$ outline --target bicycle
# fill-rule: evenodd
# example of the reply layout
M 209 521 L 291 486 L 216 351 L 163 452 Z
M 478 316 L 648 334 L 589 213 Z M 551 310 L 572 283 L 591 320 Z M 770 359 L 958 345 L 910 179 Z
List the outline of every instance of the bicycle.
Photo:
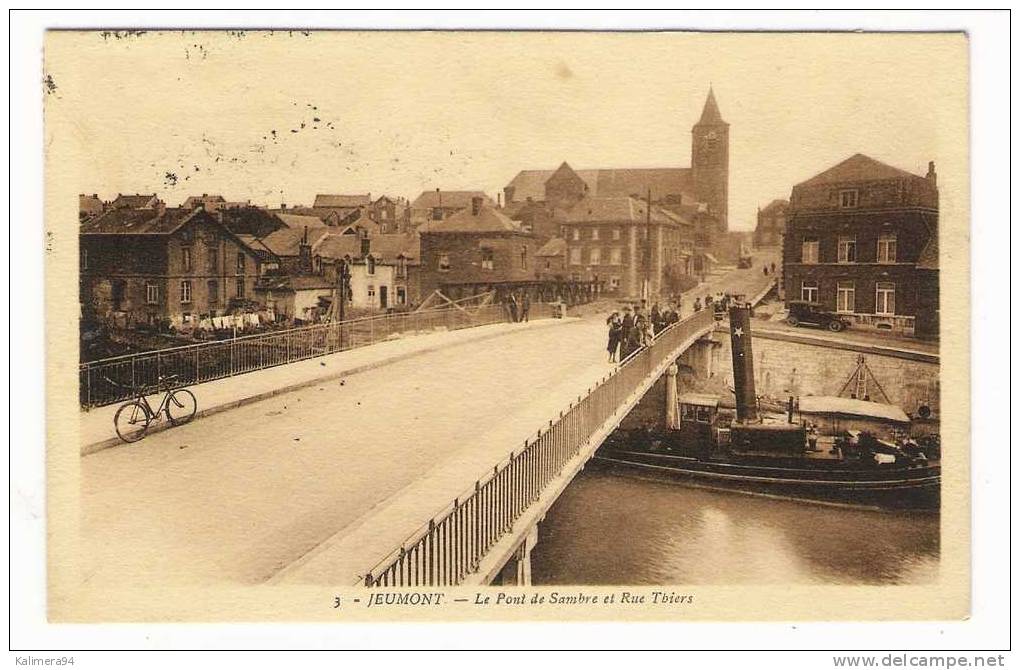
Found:
M 155 391 L 162 389 L 165 393 L 155 412 L 146 397 L 145 391 L 146 387 L 132 389 L 136 397 L 119 408 L 114 418 L 115 427 L 119 438 L 126 443 L 132 443 L 142 439 L 153 421 L 165 413 L 168 421 L 174 426 L 186 424 L 194 418 L 197 408 L 197 402 L 193 393 L 185 388 L 172 389 L 172 384 L 177 378 L 177 374 L 165 377 L 160 377 Z M 108 381 L 119 386 L 116 382 Z

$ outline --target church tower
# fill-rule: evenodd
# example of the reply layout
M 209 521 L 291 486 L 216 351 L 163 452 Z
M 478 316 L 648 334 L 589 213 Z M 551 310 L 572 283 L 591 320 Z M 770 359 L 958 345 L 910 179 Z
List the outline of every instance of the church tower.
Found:
M 691 163 L 694 186 L 698 198 L 709 205 L 712 212 L 719 217 L 721 231 L 728 231 L 728 194 L 729 126 L 722 118 L 711 86 L 699 121 L 692 127 L 692 154 Z

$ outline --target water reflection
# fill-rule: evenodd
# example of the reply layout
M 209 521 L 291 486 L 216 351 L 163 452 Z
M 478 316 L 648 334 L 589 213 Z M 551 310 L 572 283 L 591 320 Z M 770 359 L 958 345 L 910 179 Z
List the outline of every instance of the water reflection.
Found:
M 675 484 L 644 480 L 590 469 L 579 475 L 551 510 L 540 528 L 540 539 L 531 557 L 534 584 L 766 584 L 789 583 L 859 584 L 922 583 L 935 580 L 939 556 L 939 516 L 932 514 L 881 512 L 847 509 L 690 488 Z

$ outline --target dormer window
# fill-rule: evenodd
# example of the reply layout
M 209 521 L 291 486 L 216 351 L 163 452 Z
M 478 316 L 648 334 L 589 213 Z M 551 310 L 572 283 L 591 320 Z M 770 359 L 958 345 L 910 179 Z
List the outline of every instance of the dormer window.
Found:
M 859 193 L 857 189 L 844 189 L 839 192 L 839 204 L 840 208 L 856 208 L 859 203 Z

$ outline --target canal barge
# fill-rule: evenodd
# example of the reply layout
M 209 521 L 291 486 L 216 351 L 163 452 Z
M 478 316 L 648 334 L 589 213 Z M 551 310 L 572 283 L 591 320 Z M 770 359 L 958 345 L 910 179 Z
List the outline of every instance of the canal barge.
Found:
M 795 421 L 796 405 L 791 397 L 784 414 L 760 412 L 755 392 L 751 347 L 749 309 L 745 306 L 732 306 L 729 311 L 736 404 L 736 418 L 720 411 L 719 397 L 703 394 L 676 395 L 675 376 L 667 378 L 666 427 L 616 432 L 601 447 L 595 457 L 599 466 L 615 472 L 634 473 L 705 487 L 813 501 L 891 509 L 938 510 L 940 502 L 940 467 L 937 454 L 878 437 L 882 425 L 899 432 L 909 424 L 909 417 L 895 406 L 850 398 L 811 398 Z M 805 416 L 837 430 L 825 436 L 818 435 L 818 424 Z

